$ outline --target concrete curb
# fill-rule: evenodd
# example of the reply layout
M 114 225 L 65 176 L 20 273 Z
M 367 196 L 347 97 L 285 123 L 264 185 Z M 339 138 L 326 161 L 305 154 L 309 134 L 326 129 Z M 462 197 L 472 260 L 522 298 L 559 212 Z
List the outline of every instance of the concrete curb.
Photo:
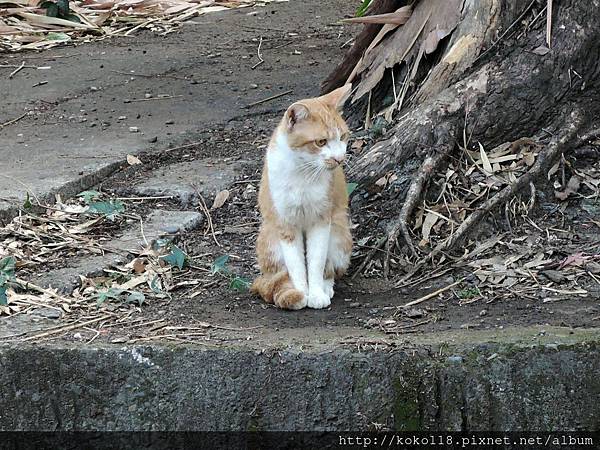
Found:
M 72 197 L 85 190 L 97 185 L 116 172 L 121 165 L 125 163 L 125 159 L 120 159 L 98 167 L 91 172 L 64 183 L 60 187 L 53 189 L 49 192 L 38 195 L 39 200 L 48 204 L 53 204 L 55 195 L 59 195 L 65 200 Z M 18 214 L 19 206 L 5 201 L 0 201 L 0 226 L 9 222 Z M 31 202 L 35 205 L 35 201 L 31 197 Z
M 380 424 L 399 430 L 596 430 L 600 428 L 600 330 L 567 331 L 558 328 L 532 343 L 530 337 L 539 335 L 539 329 L 520 329 L 523 339 L 509 340 L 475 337 L 480 343 L 469 341 L 467 333 L 452 341 L 403 343 L 395 349 L 368 350 L 331 345 L 299 351 L 298 347 L 262 350 L 245 346 L 209 350 L 195 346 L 89 346 L 66 344 L 0 347 L 0 430 L 366 430 Z

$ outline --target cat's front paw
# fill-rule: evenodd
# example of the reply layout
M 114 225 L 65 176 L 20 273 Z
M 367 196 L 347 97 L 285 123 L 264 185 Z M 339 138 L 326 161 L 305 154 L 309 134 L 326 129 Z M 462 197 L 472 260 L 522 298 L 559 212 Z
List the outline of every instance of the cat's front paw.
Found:
M 318 290 L 314 290 L 310 291 L 308 296 L 307 303 L 307 307 L 315 309 L 322 309 L 328 307 L 331 303 L 329 295 L 320 289 Z

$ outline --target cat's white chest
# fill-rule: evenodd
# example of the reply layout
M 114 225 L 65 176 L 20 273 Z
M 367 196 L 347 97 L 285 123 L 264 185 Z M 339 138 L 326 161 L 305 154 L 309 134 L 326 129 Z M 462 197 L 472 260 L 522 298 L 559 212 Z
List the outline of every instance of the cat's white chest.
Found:
M 300 173 L 295 168 L 269 160 L 269 183 L 271 196 L 275 209 L 282 220 L 300 227 L 305 227 L 315 222 L 328 209 L 330 201 L 329 197 L 330 183 L 329 174 L 324 174 L 316 180 L 307 180 L 306 174 Z

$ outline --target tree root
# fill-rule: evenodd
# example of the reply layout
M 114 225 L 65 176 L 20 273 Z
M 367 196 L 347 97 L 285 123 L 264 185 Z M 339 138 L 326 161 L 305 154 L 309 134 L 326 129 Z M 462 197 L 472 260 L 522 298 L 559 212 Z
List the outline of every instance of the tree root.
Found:
M 384 276 L 387 280 L 389 273 L 389 263 L 391 250 L 396 243 L 400 233 L 413 256 L 417 257 L 419 256 L 413 244 L 408 228 L 408 222 L 421 198 L 424 190 L 428 182 L 444 161 L 454 146 L 445 143 L 438 152 L 426 158 L 418 171 L 418 175 L 412 182 L 407 192 L 404 203 L 400 211 L 398 218 L 394 224 L 387 237 L 386 250 L 386 255 L 384 261 Z
M 591 134 L 587 133 L 582 137 L 577 137 L 577 133 L 583 124 L 584 116 L 580 110 L 574 110 L 567 121 L 568 125 L 563 132 L 555 137 L 548 145 L 545 152 L 540 152 L 533 166 L 513 183 L 507 186 L 476 209 L 458 228 L 455 233 L 436 246 L 428 255 L 420 260 L 411 271 L 400 279 L 397 284 L 402 284 L 420 270 L 429 262 L 445 251 L 451 250 L 457 244 L 462 241 L 483 218 L 493 210 L 504 204 L 518 192 L 530 186 L 548 170 L 553 162 L 562 154 L 566 147 L 574 143 L 579 143 Z

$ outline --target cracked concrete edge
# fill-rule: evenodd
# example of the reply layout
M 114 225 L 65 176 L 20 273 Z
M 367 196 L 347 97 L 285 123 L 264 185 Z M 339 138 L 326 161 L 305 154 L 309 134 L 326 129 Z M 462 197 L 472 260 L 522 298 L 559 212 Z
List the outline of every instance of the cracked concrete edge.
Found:
M 560 329 L 550 329 L 535 343 L 528 342 L 540 329 L 513 329 L 521 338 L 485 340 L 482 334 L 454 333 L 455 342 L 445 343 L 446 336 L 433 345 L 423 344 L 420 339 L 397 349 L 363 350 L 352 347 L 315 346 L 307 351 L 280 348 L 254 349 L 238 344 L 222 349 L 209 349 L 196 345 L 109 345 L 87 346 L 64 343 L 0 347 L 0 430 L 366 430 L 378 423 L 399 430 L 595 430 L 600 426 L 600 377 L 600 330 L 575 330 L 572 335 Z
M 85 190 L 89 189 L 103 181 L 119 170 L 120 166 L 125 163 L 125 159 L 120 159 L 98 167 L 89 173 L 85 174 L 65 183 L 58 188 L 53 189 L 48 192 L 37 195 L 38 199 L 42 202 L 46 202 L 50 204 L 54 203 L 54 197 L 59 194 L 63 200 L 70 198 Z M 20 207 L 15 204 L 0 200 L 0 226 L 9 222 L 18 214 Z M 34 209 L 38 206 L 34 204 Z M 33 198 L 30 200 L 35 203 Z

